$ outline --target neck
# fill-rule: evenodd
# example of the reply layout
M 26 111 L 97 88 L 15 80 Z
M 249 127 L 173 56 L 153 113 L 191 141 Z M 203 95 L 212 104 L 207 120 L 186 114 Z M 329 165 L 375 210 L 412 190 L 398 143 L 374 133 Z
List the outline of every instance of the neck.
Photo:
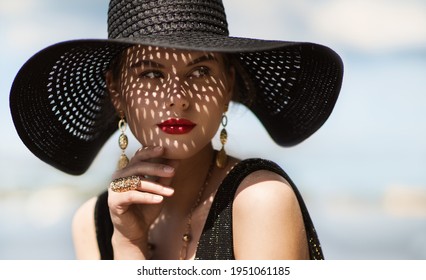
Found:
M 174 211 L 178 211 L 186 215 L 190 208 L 193 206 L 206 182 L 211 165 L 214 160 L 214 151 L 212 145 L 208 144 L 202 150 L 192 157 L 180 161 L 171 185 L 175 189 L 175 193 L 171 198 L 167 199 L 167 206 Z

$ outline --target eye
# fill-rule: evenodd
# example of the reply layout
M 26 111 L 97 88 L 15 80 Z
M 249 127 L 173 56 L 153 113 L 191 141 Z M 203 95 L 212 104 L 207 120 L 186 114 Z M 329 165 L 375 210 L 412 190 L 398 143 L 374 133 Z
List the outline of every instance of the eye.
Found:
M 139 75 L 140 78 L 157 79 L 155 78 L 164 78 L 164 76 L 162 72 L 153 70 L 152 71 L 150 70 L 151 71 L 146 71 L 140 74 Z
M 202 77 L 210 75 L 210 70 L 209 68 L 204 66 L 201 66 L 197 68 L 191 73 L 191 77 L 199 78 Z

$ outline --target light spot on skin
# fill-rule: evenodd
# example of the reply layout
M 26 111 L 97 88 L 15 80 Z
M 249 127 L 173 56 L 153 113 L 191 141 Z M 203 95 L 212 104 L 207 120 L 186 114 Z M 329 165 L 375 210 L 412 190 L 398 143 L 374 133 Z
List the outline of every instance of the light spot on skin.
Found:
M 120 89 L 114 102 L 119 108 L 124 106 L 129 125 L 136 138 L 145 146 L 160 145 L 168 149 L 190 154 L 205 146 L 215 134 L 220 123 L 224 104 L 229 102 L 224 100 L 228 82 L 221 56 L 214 53 L 196 51 L 192 52 L 148 46 L 134 46 L 126 50 L 127 55 L 123 59 L 123 65 L 120 77 Z M 187 119 L 197 124 L 188 138 L 187 134 L 167 134 L 156 125 L 171 118 L 180 119 Z M 217 61 L 211 57 L 218 57 Z
M 182 52 L 181 57 L 182 59 L 185 64 L 189 63 L 188 62 L 188 60 L 185 54 L 183 53 Z
M 218 106 L 218 101 L 216 97 L 214 96 L 212 96 L 212 99 L 216 106 Z
M 137 108 L 135 110 L 136 117 L 139 123 L 141 121 L 140 114 L 140 110 L 141 109 Z
M 148 141 L 148 140 L 145 130 L 144 131 L 143 129 L 142 134 L 143 143 L 147 143 Z
M 209 116 L 210 116 L 209 110 L 207 106 L 205 105 L 203 105 L 203 109 L 205 113 Z
M 150 129 L 149 131 L 150 135 L 149 133 L 149 138 L 150 140 L 154 140 L 154 134 L 153 130 Z
M 187 152 L 189 151 L 188 147 L 185 143 L 183 144 L 182 145 L 183 149 Z

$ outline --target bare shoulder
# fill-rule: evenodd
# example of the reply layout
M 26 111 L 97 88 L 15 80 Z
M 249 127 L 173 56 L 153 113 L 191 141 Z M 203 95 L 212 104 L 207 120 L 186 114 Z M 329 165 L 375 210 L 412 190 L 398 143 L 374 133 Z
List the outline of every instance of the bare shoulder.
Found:
M 80 206 L 74 215 L 72 223 L 72 230 L 73 240 L 76 257 L 78 259 L 99 259 L 100 255 L 97 243 L 96 232 L 94 217 L 95 205 L 98 197 L 93 197 Z
M 266 208 L 271 207 L 270 211 L 277 210 L 284 210 L 283 207 L 285 207 L 287 211 L 299 211 L 298 201 L 294 192 L 288 181 L 277 173 L 266 170 L 259 170 L 248 175 L 241 183 L 237 190 L 234 202 L 234 206 L 241 208 L 241 210 L 248 209 L 252 209 L 254 203 L 258 207 Z
M 260 170 L 250 174 L 243 180 L 238 188 L 233 205 L 233 215 L 234 247 L 236 259 L 303 259 L 308 257 L 306 234 L 303 219 L 297 198 L 290 184 L 280 175 L 270 171 L 264 170 Z

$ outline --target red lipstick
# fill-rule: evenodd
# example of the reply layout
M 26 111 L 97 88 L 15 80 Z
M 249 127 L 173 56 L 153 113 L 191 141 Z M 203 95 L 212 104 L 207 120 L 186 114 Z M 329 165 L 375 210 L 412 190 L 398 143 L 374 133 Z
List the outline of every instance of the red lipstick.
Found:
M 196 125 L 196 124 L 186 119 L 176 119 L 172 118 L 165 121 L 157 125 L 163 132 L 170 134 L 185 134 L 191 131 Z

